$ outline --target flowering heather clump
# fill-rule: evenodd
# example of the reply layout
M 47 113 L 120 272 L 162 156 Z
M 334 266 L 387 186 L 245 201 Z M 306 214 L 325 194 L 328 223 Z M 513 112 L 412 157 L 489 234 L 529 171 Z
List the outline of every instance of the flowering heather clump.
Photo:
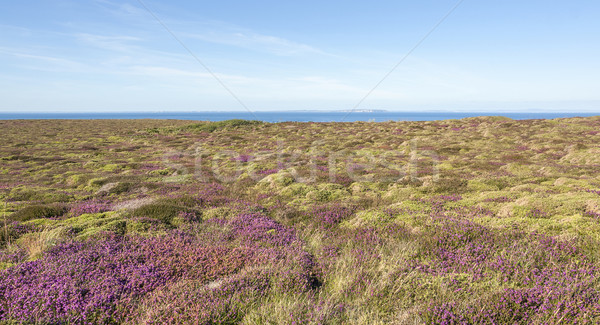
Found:
M 301 292 L 313 289 L 319 285 L 316 272 L 317 266 L 311 255 L 305 252 L 295 243 L 295 235 L 286 227 L 282 226 L 260 214 L 241 214 L 229 222 L 209 219 L 207 223 L 223 226 L 227 233 L 224 243 L 237 240 L 241 246 L 247 248 L 252 257 L 246 263 L 247 269 L 237 274 L 207 282 L 185 279 L 152 293 L 140 307 L 140 315 L 136 322 L 146 324 L 181 323 L 212 324 L 216 318 L 227 323 L 234 323 L 240 320 L 253 302 L 266 296 L 272 289 L 278 292 Z M 276 246 L 271 248 L 263 248 L 260 242 Z
M 5 250 L 0 250 L 0 265 L 11 265 L 20 263 L 24 262 L 27 258 L 28 257 L 28 253 L 25 249 L 21 249 L 19 248 L 15 250 L 11 250 L 3 249 Z M 2 269 L 1 267 L 0 270 Z M 0 316 L 2 315 L 1 313 Z
M 210 183 L 198 188 L 194 187 L 186 188 L 184 193 L 188 193 L 199 198 L 202 202 L 202 206 L 212 206 L 224 204 L 231 200 L 225 194 L 225 189 L 223 185 L 216 183 Z
M 243 213 L 232 219 L 228 224 L 231 229 L 229 236 L 238 240 L 241 245 L 249 245 L 247 246 L 261 245 L 286 246 L 291 244 L 297 239 L 293 228 L 283 226 L 271 219 L 259 213 Z
M 192 222 L 200 220 L 197 214 L 197 213 L 182 211 L 180 211 L 177 215 L 177 217 L 189 222 Z
M 277 275 L 273 278 L 273 286 L 280 292 L 291 292 L 298 293 L 311 290 L 316 289 L 321 285 L 319 278 L 320 276 L 318 263 L 311 254 L 305 251 L 297 245 L 286 248 L 284 258 L 278 261 L 276 270 L 273 274 Z
M 246 162 L 250 161 L 255 158 L 254 157 L 250 155 L 240 155 L 238 156 L 230 159 L 233 161 Z
M 326 268 L 332 267 L 340 255 L 340 248 L 334 245 L 330 245 L 322 248 L 322 250 L 319 255 L 319 260 L 322 266 Z
M 29 233 L 34 232 L 39 228 L 32 224 L 25 224 L 17 222 L 7 222 L 5 225 L 0 223 L 1 226 L 0 231 L 0 246 L 5 241 L 13 240 L 18 238 L 22 235 Z
M 142 164 L 139 169 L 143 170 L 144 171 L 151 171 L 158 170 L 162 168 L 162 166 L 153 164 Z
M 333 177 L 332 182 L 346 186 L 347 186 L 353 183 L 354 181 L 351 177 L 345 174 L 335 174 Z
M 494 202 L 498 203 L 507 202 L 511 202 L 514 200 L 506 196 L 500 196 L 500 197 L 484 199 L 483 201 L 486 202 Z
M 593 193 L 599 195 L 600 195 L 600 190 L 595 190 L 587 189 L 589 190 L 585 190 L 589 193 Z
M 465 309 L 444 303 L 433 303 L 434 308 L 428 310 L 427 317 L 432 323 L 497 323 L 530 322 L 542 314 L 551 316 L 555 323 L 560 319 L 584 320 L 600 311 L 600 304 L 596 303 L 600 293 L 593 284 L 600 270 L 582 254 L 574 243 L 536 234 L 528 235 L 514 231 L 503 234 L 493 233 L 483 227 L 464 222 L 448 223 L 435 231 L 440 235 L 434 235 L 431 242 L 435 258 L 427 267 L 418 267 L 423 272 L 432 272 L 436 274 L 466 273 L 474 275 L 473 280 L 480 281 L 490 276 L 498 277 L 505 283 L 523 287 L 518 289 L 508 288 L 497 298 L 482 301 Z M 506 247 L 512 244 L 512 254 L 507 256 L 501 253 L 499 247 Z M 527 262 L 527 268 L 522 265 Z
M 106 201 L 85 201 L 72 206 L 69 212 L 72 216 L 78 216 L 84 214 L 88 214 L 105 212 L 110 210 L 110 204 Z
M 335 226 L 345 219 L 349 217 L 354 213 L 354 209 L 344 206 L 337 204 L 327 205 L 316 206 L 311 209 L 310 214 L 318 224 L 326 228 Z
M 542 210 L 535 208 L 530 210 L 529 210 L 526 215 L 529 218 L 546 218 L 548 217 L 548 213 Z
M 140 315 L 135 320 L 135 324 L 214 324 L 216 319 L 221 323 L 231 324 L 240 322 L 248 308 L 257 300 L 267 295 L 270 285 L 268 271 L 259 269 L 254 271 L 245 272 L 231 277 L 215 281 L 207 284 L 199 281 L 183 280 L 172 285 L 156 291 L 150 295 L 142 305 Z
M 470 324 L 468 317 L 460 314 L 462 313 L 456 311 L 455 303 L 451 302 L 447 303 L 443 303 L 439 305 L 432 304 L 431 306 L 427 308 L 427 312 L 421 312 L 421 316 L 423 316 L 428 324 L 438 324 L 442 325 L 461 324 Z
M 594 282 L 587 280 L 569 286 L 536 285 L 530 288 L 515 289 L 511 288 L 504 289 L 491 298 L 477 301 L 473 304 L 459 307 L 454 303 L 432 303 L 426 313 L 421 313 L 429 324 L 518 324 L 547 323 L 558 324 L 562 323 L 577 324 L 596 323 L 600 307 L 598 300 L 600 296 L 597 290 L 591 288 Z
M 455 194 L 451 195 L 440 195 L 432 197 L 431 200 L 433 202 L 453 202 L 460 201 L 462 198 L 462 196 L 458 194 Z
M 262 175 L 268 175 L 276 173 L 281 169 L 275 168 L 271 169 L 263 169 L 258 171 L 257 174 Z
M 600 213 L 592 211 L 585 211 L 585 216 L 586 216 L 600 220 Z
M 119 322 L 131 316 L 129 304 L 153 290 L 178 279 L 188 277 L 201 281 L 215 280 L 222 276 L 238 272 L 250 259 L 253 253 L 246 249 L 203 246 L 192 237 L 172 235 L 167 237 L 147 238 L 109 237 L 98 241 L 74 242 L 57 245 L 39 260 L 19 264 L 0 273 L 0 317 L 22 322 L 35 321 L 46 323 L 86 323 Z

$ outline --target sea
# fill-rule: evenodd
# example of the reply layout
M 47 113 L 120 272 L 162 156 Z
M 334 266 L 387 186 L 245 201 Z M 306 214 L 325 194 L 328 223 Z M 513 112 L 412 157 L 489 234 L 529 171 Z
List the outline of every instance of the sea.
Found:
M 257 120 L 268 122 L 342 122 L 365 121 L 379 122 L 390 121 L 425 121 L 455 119 L 480 116 L 502 116 L 518 120 L 529 119 L 548 119 L 576 117 L 598 116 L 600 112 L 592 113 L 532 112 L 528 113 L 522 112 L 453 112 L 441 111 L 437 112 L 429 111 L 425 112 L 413 111 L 257 111 L 253 112 L 245 111 L 207 111 L 205 112 L 121 112 L 83 113 L 79 112 L 69 113 L 0 113 L 0 120 L 31 119 L 165 119 L 211 121 L 218 121 L 234 119 Z

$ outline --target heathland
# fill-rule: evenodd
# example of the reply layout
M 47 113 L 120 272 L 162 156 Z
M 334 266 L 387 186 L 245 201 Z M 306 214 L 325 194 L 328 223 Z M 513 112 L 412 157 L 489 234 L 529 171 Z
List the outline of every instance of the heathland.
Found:
M 600 117 L 541 120 L 513 120 L 499 116 L 427 122 L 273 123 L 237 120 L 210 122 L 163 120 L 26 120 L 0 121 L 0 324 L 560 324 L 600 323 Z

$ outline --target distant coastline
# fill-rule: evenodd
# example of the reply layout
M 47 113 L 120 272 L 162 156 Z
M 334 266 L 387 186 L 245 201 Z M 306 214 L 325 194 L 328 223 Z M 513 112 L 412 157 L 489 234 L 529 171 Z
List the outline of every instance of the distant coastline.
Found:
M 371 113 L 384 112 L 388 112 L 387 110 L 383 110 L 369 109 L 358 109 L 356 110 L 342 110 L 339 112 L 347 112 L 364 113 Z
M 246 111 L 210 112 L 122 112 L 118 113 L 110 112 L 80 113 L 0 113 L 0 120 L 31 119 L 165 119 L 211 121 L 217 121 L 233 119 L 260 120 L 266 122 L 338 122 L 371 121 L 377 122 L 392 121 L 424 121 L 458 119 L 481 116 L 504 116 L 515 120 L 530 119 L 546 119 L 595 116 L 600 115 L 600 112 L 596 113 L 587 112 L 583 113 L 537 112 L 525 113 L 503 112 L 433 112 L 370 110 L 316 111 L 307 110 L 303 111 L 297 110 L 295 111 L 262 111 L 250 112 Z

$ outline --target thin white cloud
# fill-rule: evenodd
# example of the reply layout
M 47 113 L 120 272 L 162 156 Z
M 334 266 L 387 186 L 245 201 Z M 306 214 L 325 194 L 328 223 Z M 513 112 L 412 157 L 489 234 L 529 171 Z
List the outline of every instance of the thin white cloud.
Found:
M 52 67 L 59 66 L 63 68 L 74 69 L 80 69 L 85 66 L 82 63 L 75 61 L 59 57 L 52 56 L 27 53 L 19 49 L 0 47 L 0 54 L 10 56 L 14 58 L 21 59 L 25 61 L 44 65 L 38 67 L 37 69 L 44 69 L 48 70 Z
M 284 38 L 273 36 L 259 34 L 251 31 L 243 30 L 232 30 L 224 31 L 211 30 L 193 34 L 186 34 L 187 37 L 213 43 L 228 45 L 257 51 L 266 52 L 277 55 L 288 56 L 306 54 L 313 54 L 326 55 L 330 56 L 330 54 L 309 45 L 292 41 Z
M 74 36 L 80 41 L 88 45 L 103 49 L 112 51 L 125 52 L 131 52 L 139 49 L 139 47 L 131 44 L 133 42 L 141 41 L 141 39 L 137 37 L 129 36 L 108 36 L 92 34 L 84 33 L 76 33 Z
M 123 18 L 141 18 L 145 17 L 148 13 L 142 8 L 133 5 L 129 3 L 117 2 L 112 1 L 108 0 L 94 0 L 93 2 L 97 4 L 100 7 L 106 10 L 110 13 L 116 16 Z
M 138 65 L 136 66 L 132 66 L 121 73 L 150 76 L 158 78 L 173 78 L 180 79 L 184 78 L 188 79 L 191 78 L 201 80 L 209 80 L 210 82 L 214 82 L 214 78 L 211 74 L 204 72 L 159 66 L 146 66 Z M 262 79 L 252 78 L 240 75 L 222 74 L 217 72 L 216 76 L 220 79 L 227 83 L 248 84 L 248 85 L 259 82 L 265 82 Z
M 314 54 L 333 57 L 338 57 L 335 55 L 324 51 L 313 46 L 281 37 L 272 35 L 265 35 L 246 28 L 240 27 L 236 25 L 220 21 L 189 21 L 185 22 L 179 19 L 175 20 L 161 15 L 159 11 L 156 15 L 173 31 L 176 36 L 182 38 L 186 44 L 185 39 L 192 40 L 199 40 L 212 43 L 232 46 L 260 52 L 268 53 L 280 56 L 289 56 L 310 54 Z M 127 3 L 119 3 L 109 0 L 94 0 L 94 2 L 116 17 L 129 17 L 136 20 L 142 20 L 150 24 L 145 27 L 155 30 L 161 28 L 145 9 L 141 7 Z

